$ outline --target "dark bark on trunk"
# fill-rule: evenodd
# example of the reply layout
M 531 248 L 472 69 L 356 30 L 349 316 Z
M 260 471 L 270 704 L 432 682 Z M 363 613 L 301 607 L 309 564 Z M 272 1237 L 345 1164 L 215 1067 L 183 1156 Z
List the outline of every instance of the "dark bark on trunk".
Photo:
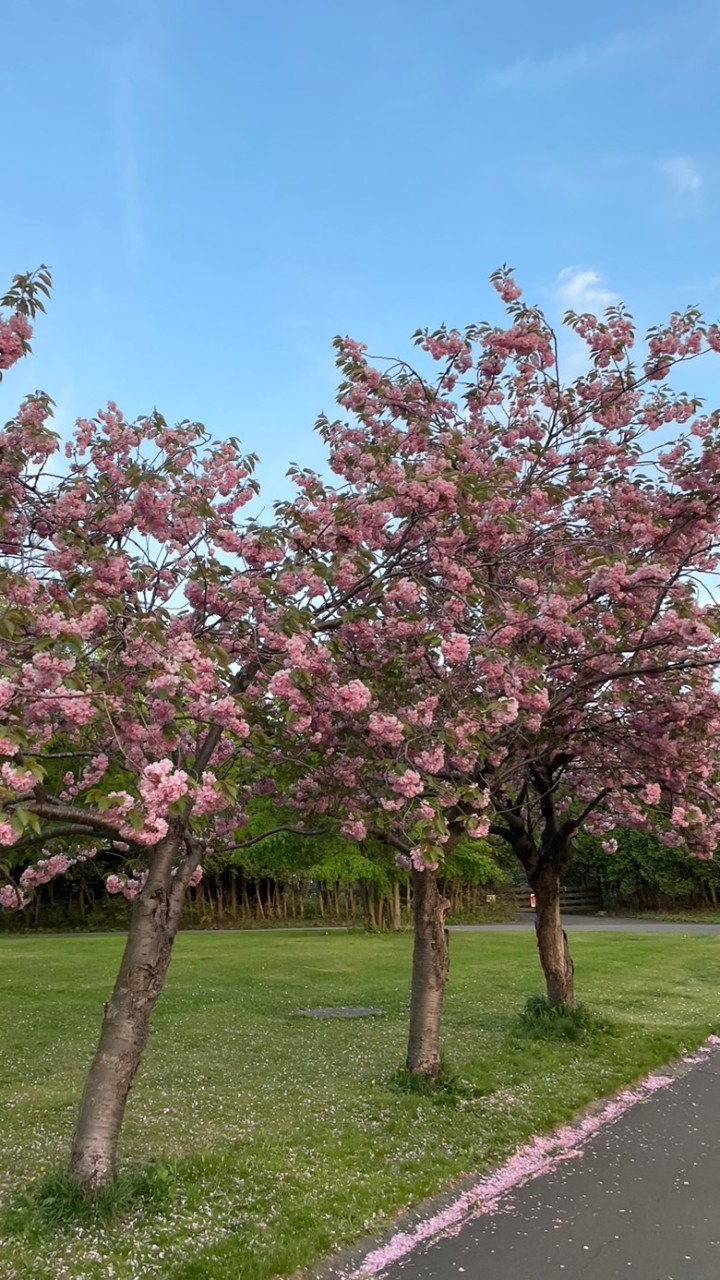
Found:
M 173 884 L 171 872 L 177 847 L 177 840 L 168 838 L 156 847 L 145 887 L 134 903 L 125 951 L 112 995 L 106 1006 L 98 1047 L 87 1076 L 79 1112 L 70 1161 L 70 1174 L 89 1195 L 113 1180 L 117 1148 L 128 1096 L 148 1038 L 150 1019 L 165 980 L 184 896 L 183 884 Z
M 441 1072 L 440 1045 L 441 1016 L 449 970 L 449 935 L 444 921 L 450 903 L 440 894 L 436 871 L 412 871 L 414 916 L 414 942 L 412 984 L 407 1070 L 434 1080 Z
M 560 893 L 561 883 L 560 872 L 552 860 L 543 860 L 532 878 L 532 885 L 536 898 L 536 936 L 541 965 L 545 976 L 548 1000 L 551 1005 L 567 1004 L 570 1008 L 575 1008 L 574 977 L 574 966 L 569 950 L 567 936 L 562 926 Z

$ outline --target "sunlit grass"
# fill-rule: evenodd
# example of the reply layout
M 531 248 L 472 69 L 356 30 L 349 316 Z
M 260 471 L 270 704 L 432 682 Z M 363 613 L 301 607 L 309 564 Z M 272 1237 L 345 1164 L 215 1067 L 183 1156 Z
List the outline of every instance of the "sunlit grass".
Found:
M 405 1048 L 410 950 L 409 937 L 253 933 L 181 935 L 143 1069 L 132 1095 L 122 1148 L 122 1180 L 101 1213 L 83 1215 L 57 1172 L 65 1160 L 81 1083 L 123 942 L 116 937 L 0 938 L 0 1013 L 3 1045 L 0 1140 L 0 1196 L 5 1206 L 0 1233 L 1 1280 L 141 1280 L 261 1280 L 309 1265 L 324 1253 L 376 1229 L 397 1210 L 434 1192 L 456 1176 L 498 1163 L 533 1132 L 550 1129 L 591 1100 L 644 1074 L 720 1029 L 720 939 L 677 935 L 578 935 L 573 940 L 580 998 L 611 1033 L 571 1037 L 523 1034 L 521 1016 L 528 996 L 542 992 L 531 934 L 455 934 L 445 1028 L 446 1071 L 453 1088 L 438 1094 L 397 1085 Z M 336 1004 L 381 1007 L 385 1017 L 355 1021 L 320 1021 L 292 1016 L 295 1009 Z

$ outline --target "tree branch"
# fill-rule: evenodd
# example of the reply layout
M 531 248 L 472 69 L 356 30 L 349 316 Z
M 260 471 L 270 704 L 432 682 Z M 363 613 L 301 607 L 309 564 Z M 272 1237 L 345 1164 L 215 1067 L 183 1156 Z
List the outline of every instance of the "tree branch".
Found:
M 214 724 L 210 729 L 202 745 L 198 751 L 195 762 L 189 772 L 195 780 L 199 780 L 211 759 L 224 731 L 222 726 Z M 243 692 L 248 688 L 260 668 L 260 662 L 250 662 L 241 674 L 233 681 L 230 692 L 233 696 Z
M 562 830 L 564 834 L 568 836 L 574 834 L 582 825 L 588 817 L 610 792 L 611 788 L 603 788 L 593 800 L 589 802 L 578 817 L 574 819 L 569 819 L 563 825 Z
M 391 832 L 378 827 L 370 827 L 368 833 L 372 836 L 405 855 L 409 855 L 413 847 L 410 841 Z
M 34 835 L 22 840 L 13 846 L 13 850 L 22 851 L 27 847 L 43 844 L 52 839 L 75 835 L 90 838 L 95 834 L 79 824 L 69 823 L 61 825 L 53 830 Z
M 284 826 L 278 826 L 237 845 L 223 848 L 222 852 L 232 852 L 251 847 L 276 834 L 285 833 L 308 837 L 324 837 L 335 833 L 332 828 L 313 829 L 309 830 Z
M 22 808 L 52 822 L 62 819 L 74 825 L 82 825 L 85 830 L 96 831 L 110 836 L 115 839 L 131 845 L 136 843 L 129 837 L 121 833 L 116 825 L 97 814 L 85 810 L 79 806 L 51 803 L 25 799 L 11 808 Z
M 501 826 L 500 824 L 491 823 L 489 829 L 489 834 L 496 836 L 504 840 L 508 843 L 513 844 L 513 833 L 509 828 Z

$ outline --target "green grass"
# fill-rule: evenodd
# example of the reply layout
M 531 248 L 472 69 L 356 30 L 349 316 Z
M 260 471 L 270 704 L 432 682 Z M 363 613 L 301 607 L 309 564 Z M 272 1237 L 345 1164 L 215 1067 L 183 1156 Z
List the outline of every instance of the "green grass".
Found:
M 679 910 L 669 911 L 635 911 L 631 913 L 617 913 L 628 915 L 633 919 L 638 919 L 662 921 L 676 923 L 720 924 L 720 912 L 708 910 Z
M 0 1280 L 147 1280 L 264 1280 L 314 1263 L 323 1253 L 377 1230 L 389 1216 L 463 1174 L 492 1167 L 536 1131 L 548 1130 L 599 1095 L 610 1093 L 720 1030 L 720 938 L 673 935 L 575 935 L 573 942 L 580 998 L 605 1031 L 571 1039 L 553 1034 L 527 1035 L 520 1018 L 528 996 L 541 990 L 532 935 L 455 935 L 445 1029 L 448 1089 L 411 1090 L 397 1083 L 406 1032 L 410 939 L 404 936 L 238 933 L 181 935 L 146 1060 L 131 1097 L 122 1149 L 122 1175 L 115 1194 L 91 1212 L 77 1205 L 58 1171 L 66 1156 L 79 1090 L 123 943 L 116 937 L 0 938 L 0 1015 L 3 1041 L 0 1144 Z M 296 1009 L 331 1004 L 381 1006 L 387 1016 L 360 1021 L 318 1021 L 291 1016 Z
M 526 1039 L 587 1041 L 599 1035 L 614 1035 L 619 1032 L 613 1023 L 600 1018 L 583 1004 L 571 1007 L 566 1004 L 551 1005 L 546 996 L 530 996 L 527 1001 L 524 1009 L 519 1016 L 518 1034 Z

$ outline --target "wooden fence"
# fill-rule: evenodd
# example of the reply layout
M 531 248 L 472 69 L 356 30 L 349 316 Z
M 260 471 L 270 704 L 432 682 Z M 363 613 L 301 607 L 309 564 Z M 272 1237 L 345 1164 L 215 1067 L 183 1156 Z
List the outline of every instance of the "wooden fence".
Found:
M 566 914 L 591 914 L 602 910 L 603 904 L 599 891 L 580 886 L 571 886 L 561 889 L 561 909 Z M 519 912 L 532 912 L 534 908 L 531 903 L 531 895 L 532 891 L 529 886 L 512 887 L 509 894 Z

